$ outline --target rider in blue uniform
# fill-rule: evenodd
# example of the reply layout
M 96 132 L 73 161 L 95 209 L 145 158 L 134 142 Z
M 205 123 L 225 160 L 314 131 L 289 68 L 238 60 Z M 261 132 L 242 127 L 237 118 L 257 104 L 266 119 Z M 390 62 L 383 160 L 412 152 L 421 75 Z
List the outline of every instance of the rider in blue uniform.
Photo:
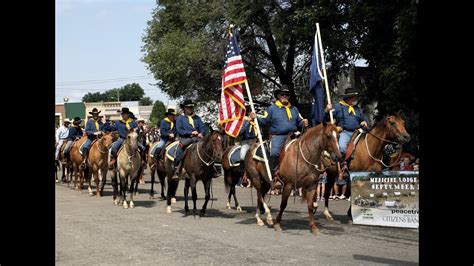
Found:
M 121 115 L 122 119 L 115 121 L 114 125 L 110 126 L 111 130 L 116 130 L 119 134 L 118 140 L 113 143 L 109 153 L 109 169 L 113 169 L 116 162 L 117 153 L 120 148 L 125 140 L 128 133 L 129 129 L 134 129 L 139 126 L 133 118 L 135 117 L 133 113 L 128 110 L 130 109 L 125 107 L 121 109 Z M 140 149 L 140 153 L 143 154 L 145 147 L 138 141 L 138 148 Z M 144 159 L 142 155 L 142 166 L 144 163 Z
M 289 101 L 290 91 L 286 85 L 282 85 L 282 87 L 274 92 L 274 95 L 277 99 L 277 101 L 269 107 L 262 117 L 258 117 L 258 123 L 263 127 L 270 125 L 269 131 L 270 137 L 270 156 L 269 160 L 270 168 L 273 173 L 274 178 L 277 177 L 277 172 L 279 164 L 279 157 L 281 149 L 288 135 L 295 132 L 300 128 L 308 126 L 308 120 L 303 118 L 296 107 L 291 105 Z M 255 118 L 256 114 L 252 112 L 251 114 L 251 118 Z
M 69 132 L 68 141 L 64 150 L 64 154 L 65 158 L 69 160 L 70 150 L 72 146 L 74 141 L 79 140 L 83 135 L 83 131 L 80 125 L 82 121 L 80 117 L 75 117 L 73 121 L 73 126 L 69 128 Z
M 88 155 L 92 141 L 99 138 L 102 134 L 102 132 L 106 129 L 106 125 L 104 123 L 100 118 L 99 115 L 101 111 L 98 111 L 97 108 L 93 108 L 93 110 L 88 113 L 92 115 L 92 119 L 88 121 L 87 121 L 85 129 L 87 136 L 88 137 L 86 141 L 82 146 L 82 150 L 83 160 L 81 164 L 81 168 L 85 168 L 85 164 L 88 157 Z
M 180 108 L 184 110 L 184 114 L 179 116 L 176 121 L 176 127 L 177 133 L 180 138 L 180 142 L 178 146 L 177 151 L 176 157 L 174 161 L 174 166 L 176 170 L 177 175 L 180 167 L 178 167 L 181 161 L 184 154 L 186 147 L 202 138 L 205 133 L 205 128 L 204 124 L 201 119 L 198 115 L 194 114 L 194 103 L 190 100 L 185 100 L 184 103 L 180 104 Z
M 175 122 L 176 118 L 176 114 L 177 114 L 174 109 L 168 109 L 166 113 L 165 114 L 166 117 L 163 119 L 159 125 L 160 131 L 160 140 L 155 149 L 153 152 L 153 154 L 155 162 L 157 162 L 159 158 L 158 159 L 159 155 L 167 142 L 172 141 L 173 141 L 175 137 L 177 132 Z

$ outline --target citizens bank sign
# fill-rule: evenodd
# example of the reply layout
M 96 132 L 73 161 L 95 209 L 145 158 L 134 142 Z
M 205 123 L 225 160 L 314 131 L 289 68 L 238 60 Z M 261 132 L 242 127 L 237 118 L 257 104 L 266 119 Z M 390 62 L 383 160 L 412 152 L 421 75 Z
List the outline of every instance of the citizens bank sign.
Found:
M 353 224 L 375 225 L 384 226 L 414 228 L 418 228 L 419 224 L 419 202 L 418 198 L 419 190 L 419 175 L 418 171 L 386 171 L 382 172 L 351 172 L 351 199 Z

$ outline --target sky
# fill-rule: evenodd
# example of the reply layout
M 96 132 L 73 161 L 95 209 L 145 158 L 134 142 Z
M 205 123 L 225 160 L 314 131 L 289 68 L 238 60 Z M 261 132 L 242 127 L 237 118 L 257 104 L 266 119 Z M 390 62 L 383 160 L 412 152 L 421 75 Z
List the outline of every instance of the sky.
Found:
M 147 24 L 156 5 L 156 0 L 56 0 L 56 47 L 55 51 L 56 75 L 56 103 L 62 103 L 64 97 L 68 97 L 70 102 L 81 102 L 82 96 L 90 92 L 102 92 L 114 88 L 118 88 L 133 82 L 138 83 L 145 90 L 145 95 L 154 100 L 160 100 L 167 104 L 175 104 L 153 84 L 157 82 L 146 68 L 146 64 L 140 61 L 143 56 L 143 52 L 141 52 L 142 40 Z

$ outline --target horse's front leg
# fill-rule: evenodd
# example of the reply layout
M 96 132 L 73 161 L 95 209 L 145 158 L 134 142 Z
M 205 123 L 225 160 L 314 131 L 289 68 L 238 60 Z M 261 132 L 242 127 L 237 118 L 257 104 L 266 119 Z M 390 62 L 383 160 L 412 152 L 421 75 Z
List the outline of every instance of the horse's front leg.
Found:
M 330 192 L 334 184 L 335 180 L 335 178 L 330 178 L 328 174 L 327 178 L 327 182 L 325 185 L 325 191 L 324 195 L 325 203 L 325 207 L 323 213 L 325 217 L 328 221 L 334 221 L 334 219 L 330 213 L 328 209 Z
M 287 206 L 288 199 L 291 194 L 292 187 L 290 182 L 286 182 L 284 187 L 283 189 L 282 196 L 279 213 L 276 219 L 276 223 L 274 227 L 276 231 L 281 231 L 281 225 L 282 215 L 284 211 Z
M 203 184 L 205 192 L 205 201 L 202 208 L 201 212 L 200 213 L 200 217 L 205 216 L 205 214 L 207 207 L 208 202 L 210 198 L 210 188 L 212 181 L 212 177 L 209 177 L 204 180 L 203 179 Z
M 185 209 L 185 213 L 187 214 L 191 213 L 190 212 L 188 204 L 189 189 L 190 185 L 190 179 L 188 178 L 185 179 L 184 193 Z
M 314 188 L 310 188 L 312 189 L 306 189 L 306 196 L 308 211 L 308 215 L 309 225 L 311 232 L 315 235 L 319 234 L 319 231 L 316 226 L 314 221 L 313 204 L 313 198 L 315 193 Z

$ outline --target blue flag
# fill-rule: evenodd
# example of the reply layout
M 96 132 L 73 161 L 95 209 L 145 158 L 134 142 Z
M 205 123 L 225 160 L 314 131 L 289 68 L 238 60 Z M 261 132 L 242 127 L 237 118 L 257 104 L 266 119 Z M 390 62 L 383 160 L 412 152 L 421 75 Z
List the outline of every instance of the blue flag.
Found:
M 315 100 L 312 107 L 312 111 L 311 118 L 313 126 L 315 126 L 323 122 L 325 114 L 324 113 L 324 93 L 322 85 L 322 79 L 323 81 L 322 73 L 322 69 L 321 56 L 318 43 L 315 38 L 315 43 L 313 47 L 312 60 L 310 68 L 310 92 L 312 96 L 313 96 Z

